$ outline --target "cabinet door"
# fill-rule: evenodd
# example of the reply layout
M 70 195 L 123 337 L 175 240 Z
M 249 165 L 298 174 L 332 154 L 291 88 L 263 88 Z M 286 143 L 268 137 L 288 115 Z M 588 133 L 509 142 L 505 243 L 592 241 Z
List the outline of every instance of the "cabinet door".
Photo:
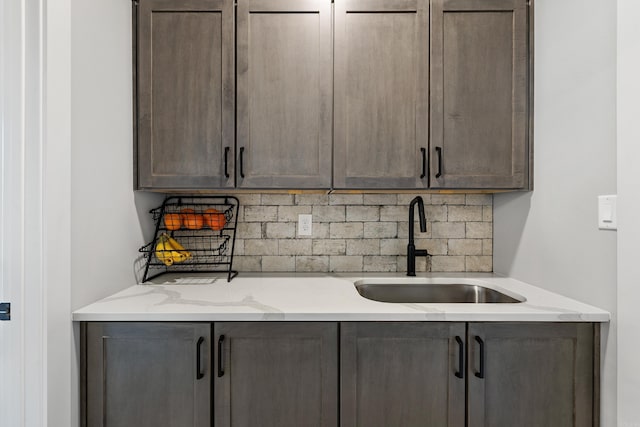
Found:
M 207 427 L 211 425 L 211 367 L 210 346 L 211 325 L 207 323 L 90 323 L 86 324 L 85 357 L 85 381 L 86 423 L 87 427 Z
M 488 324 L 470 323 L 469 328 L 469 370 L 468 374 L 469 390 L 469 426 L 513 427 L 568 426 L 593 426 L 593 416 L 594 368 L 594 360 L 593 325 L 588 323 L 502 324 Z
M 238 0 L 237 37 L 237 108 L 238 186 L 246 188 L 331 188 L 332 69 L 331 0 Z
M 338 418 L 337 399 L 338 390 L 337 385 L 338 372 L 337 323 L 282 323 L 278 322 L 244 323 L 215 323 L 215 338 L 218 342 L 216 361 L 218 373 L 215 383 L 215 425 L 219 427 L 301 427 L 336 427 Z
M 341 324 L 341 426 L 354 427 L 422 426 L 427 427 L 464 426 L 465 400 L 464 355 L 465 323 L 404 322 L 390 323 L 357 322 Z
M 137 24 L 137 142 L 138 188 L 196 189 L 233 186 L 234 118 L 233 0 L 140 0 Z
M 335 11 L 334 180 L 334 188 L 389 188 L 425 188 L 429 185 L 426 169 L 428 138 L 428 59 L 429 43 L 428 24 L 429 4 L 427 0 L 335 0 Z
M 528 39 L 527 0 L 433 0 L 431 19 L 431 188 L 525 188 L 528 184 Z

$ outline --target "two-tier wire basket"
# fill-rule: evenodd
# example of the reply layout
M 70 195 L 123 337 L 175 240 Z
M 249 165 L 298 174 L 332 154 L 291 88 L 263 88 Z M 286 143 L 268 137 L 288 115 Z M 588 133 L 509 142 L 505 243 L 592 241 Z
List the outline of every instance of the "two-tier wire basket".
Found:
M 142 281 L 146 282 L 162 274 L 172 272 L 222 272 L 227 274 L 227 281 L 231 281 L 238 273 L 232 269 L 239 202 L 234 196 L 171 196 L 166 198 L 161 206 L 150 211 L 155 223 L 155 235 L 152 241 L 138 250 L 147 258 Z

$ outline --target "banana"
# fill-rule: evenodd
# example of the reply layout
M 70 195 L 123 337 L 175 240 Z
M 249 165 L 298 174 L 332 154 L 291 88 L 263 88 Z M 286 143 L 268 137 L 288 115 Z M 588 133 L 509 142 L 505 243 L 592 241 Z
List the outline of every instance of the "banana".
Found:
M 167 238 L 168 244 L 171 246 L 173 250 L 178 252 L 180 256 L 178 258 L 174 259 L 174 262 L 182 262 L 191 258 L 192 257 L 191 253 L 184 248 L 181 244 L 171 237 L 165 234 Z M 177 260 L 180 259 L 180 261 Z
M 173 263 L 180 263 L 185 261 L 188 259 L 186 255 L 180 252 L 173 250 L 171 252 L 171 257 L 173 261 Z
M 166 239 L 162 234 L 159 238 L 155 248 L 155 254 L 157 258 L 167 266 L 171 266 L 174 262 L 174 258 L 172 256 L 171 252 L 171 248 L 168 248 L 166 244 Z
M 170 266 L 176 263 L 184 262 L 192 257 L 191 253 L 188 251 L 174 239 L 164 233 L 158 237 L 158 239 L 155 250 L 156 257 L 167 266 Z

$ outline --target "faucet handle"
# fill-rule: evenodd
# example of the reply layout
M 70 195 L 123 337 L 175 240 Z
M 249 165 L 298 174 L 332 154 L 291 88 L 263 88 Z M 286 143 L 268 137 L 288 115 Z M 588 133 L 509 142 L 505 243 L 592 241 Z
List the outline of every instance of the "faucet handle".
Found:
M 415 256 L 430 256 L 430 255 L 426 249 L 416 249 L 415 252 Z

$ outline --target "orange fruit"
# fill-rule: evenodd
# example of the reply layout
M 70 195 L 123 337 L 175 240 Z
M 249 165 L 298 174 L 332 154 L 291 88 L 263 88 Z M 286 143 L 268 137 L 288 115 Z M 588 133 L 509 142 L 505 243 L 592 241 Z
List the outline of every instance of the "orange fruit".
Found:
M 190 208 L 186 208 L 181 210 L 181 217 L 183 225 L 188 229 L 197 230 L 202 228 L 204 224 L 204 219 L 202 215 L 194 213 L 194 210 Z
M 183 208 L 180 215 L 183 221 L 184 221 L 185 215 L 191 213 L 191 214 L 195 212 L 194 209 L 188 208 Z
M 226 219 L 224 214 L 215 209 L 211 208 L 212 209 L 207 209 L 203 215 L 205 224 L 214 230 L 219 230 L 223 229 L 226 223 Z
M 180 215 L 176 213 L 169 213 L 164 215 L 164 223 L 167 230 L 176 230 L 180 229 L 181 225 L 181 215 Z

